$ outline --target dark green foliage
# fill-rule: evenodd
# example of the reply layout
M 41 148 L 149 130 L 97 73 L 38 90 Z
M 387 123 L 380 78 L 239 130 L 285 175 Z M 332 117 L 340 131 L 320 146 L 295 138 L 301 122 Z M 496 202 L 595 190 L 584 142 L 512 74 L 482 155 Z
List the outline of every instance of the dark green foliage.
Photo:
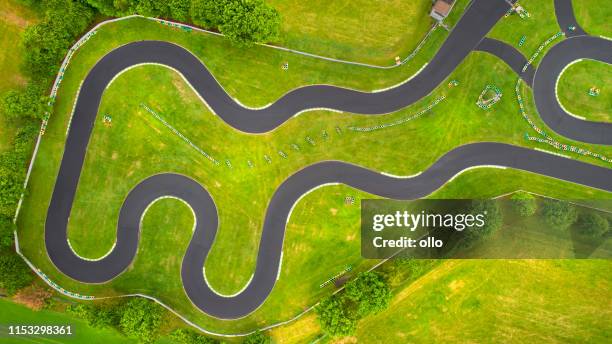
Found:
M 24 117 L 29 118 L 42 119 L 45 113 L 49 108 L 48 103 L 49 97 L 45 95 L 46 91 L 39 83 L 29 83 L 24 89 L 16 90 L 11 90 L 5 93 L 0 101 L 1 111 L 4 115 L 11 119 Z
M 271 344 L 272 342 L 271 338 L 259 331 L 256 332 L 246 337 L 244 341 L 242 342 L 245 344 Z
M 517 213 L 523 217 L 527 217 L 532 215 L 536 213 L 537 207 L 537 202 L 534 196 L 528 193 L 524 192 L 516 192 L 511 198 L 511 202 L 512 206 Z
M 234 0 L 228 2 L 223 12 L 223 22 L 218 28 L 225 36 L 233 42 L 239 45 L 249 45 L 256 42 L 264 42 L 276 40 L 279 36 L 281 19 L 277 10 L 264 3 L 263 0 Z
M 14 141 L 12 150 L 0 154 L 0 216 L 12 218 L 14 216 L 17 204 L 23 190 L 23 184 L 27 170 L 27 163 L 31 150 L 32 145 L 37 133 L 37 125 L 34 123 L 30 123 L 19 130 Z
M 607 232 L 609 228 L 609 223 L 607 219 L 600 215 L 595 213 L 587 212 L 585 213 L 581 213 L 578 218 L 577 225 L 578 229 L 584 234 L 596 237 L 596 236 L 600 236 Z
M 4 216 L 0 216 L 0 251 L 3 250 L 11 249 L 13 245 L 14 241 L 14 231 L 16 228 L 11 218 Z
M 201 26 L 205 28 L 210 28 L 214 29 L 219 27 L 223 23 L 224 19 L 223 13 L 224 9 L 231 0 L 192 0 L 191 4 L 190 13 L 194 24 Z
M 349 310 L 345 305 L 345 299 L 336 294 L 323 299 L 316 308 L 316 310 L 321 327 L 324 332 L 331 336 L 348 336 L 353 334 L 356 328 L 357 322 L 358 319 Z
M 159 334 L 158 330 L 161 324 L 164 311 L 162 307 L 155 303 L 144 298 L 137 297 L 132 298 L 121 307 L 119 311 L 119 327 L 126 336 L 136 339 L 144 343 L 152 343 L 158 338 Z
M 577 213 L 575 207 L 569 203 L 565 201 L 551 200 L 544 200 L 542 206 L 542 213 L 547 224 L 559 230 L 565 230 L 575 222 L 577 218 Z
M 45 19 L 41 22 L 27 28 L 24 34 L 22 43 L 25 51 L 24 62 L 24 70 L 28 76 L 44 85 L 50 80 L 57 71 L 58 67 L 74 39 L 86 29 L 93 19 L 93 9 L 77 0 L 47 0 L 46 4 Z
M 503 215 L 497 201 L 493 200 L 474 200 L 468 213 L 475 215 L 482 214 L 486 214 L 484 225 L 482 227 L 472 226 L 464 231 L 462 246 L 466 247 L 470 247 L 480 240 L 489 236 L 499 229 L 503 222 Z
M 182 328 L 174 331 L 169 335 L 172 340 L 182 344 L 215 344 L 220 342 L 215 339 L 208 337 L 189 329 Z
M 0 254 L 0 288 L 5 289 L 10 296 L 20 289 L 30 284 L 33 280 L 33 276 L 30 269 L 22 259 L 22 258 L 13 252 L 9 251 L 2 251 Z
M 374 272 L 363 272 L 356 279 L 348 283 L 347 283 L 344 295 L 354 304 L 356 305 L 356 313 L 359 318 L 372 313 L 377 313 L 387 308 L 392 295 L 390 289 L 381 274 Z
M 74 304 L 76 305 L 71 305 L 67 308 L 67 312 L 79 318 L 86 320 L 90 326 L 99 328 L 117 326 L 119 321 L 118 317 L 119 315 L 117 309 L 110 307 L 99 306 L 88 304 Z
M 316 310 L 319 317 L 319 321 L 324 332 L 332 336 L 345 336 L 353 334 L 356 328 L 357 321 L 361 318 L 367 315 L 379 312 L 387 308 L 392 296 L 391 291 L 386 281 L 381 274 L 374 272 L 362 272 L 353 280 L 347 283 L 343 292 L 335 294 L 321 301 Z

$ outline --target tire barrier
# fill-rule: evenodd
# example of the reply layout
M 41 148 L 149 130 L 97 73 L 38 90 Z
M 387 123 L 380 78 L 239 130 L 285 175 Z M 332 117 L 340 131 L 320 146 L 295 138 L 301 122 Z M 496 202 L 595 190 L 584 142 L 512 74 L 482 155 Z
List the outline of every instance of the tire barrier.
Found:
M 350 126 L 346 129 L 357 132 L 370 132 L 391 127 L 395 126 L 411 121 L 420 117 L 431 110 L 431 109 L 437 105 L 446 98 L 446 96 L 442 96 L 437 98 L 424 109 L 415 114 L 402 118 L 393 122 L 378 125 L 369 127 L 362 127 Z
M 503 94 L 497 86 L 493 85 L 486 85 L 485 87 L 479 96 L 478 101 L 477 99 L 476 105 L 482 109 L 487 110 L 489 109 L 500 100 Z M 494 96 L 485 100 L 485 96 L 492 91 Z

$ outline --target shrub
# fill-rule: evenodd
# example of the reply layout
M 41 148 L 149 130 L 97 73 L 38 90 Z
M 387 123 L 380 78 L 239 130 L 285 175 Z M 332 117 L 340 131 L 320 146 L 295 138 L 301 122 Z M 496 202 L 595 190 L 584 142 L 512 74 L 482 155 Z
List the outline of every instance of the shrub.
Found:
M 137 297 L 132 298 L 121 307 L 119 311 L 119 324 L 120 328 L 128 337 L 136 339 L 144 343 L 152 343 L 158 338 L 159 334 L 158 330 L 161 323 L 164 312 L 163 308 L 155 303 L 144 298 Z
M 537 208 L 537 204 L 536 200 L 534 196 L 528 193 L 524 192 L 516 192 L 511 198 L 511 204 L 514 210 L 520 215 L 524 217 L 532 216 L 536 212 Z
M 569 203 L 565 201 L 551 200 L 545 200 L 542 205 L 542 212 L 544 219 L 547 224 L 560 230 L 565 230 L 575 222 L 577 218 L 577 213 L 575 207 Z
M 220 343 L 216 339 L 210 338 L 196 332 L 192 330 L 188 329 L 181 328 L 174 331 L 169 335 L 172 340 L 182 344 L 211 344 Z
M 609 228 L 609 223 L 607 219 L 600 215 L 595 213 L 588 212 L 580 214 L 577 222 L 577 226 L 583 234 L 594 236 L 600 236 L 607 232 Z
M 13 295 L 20 289 L 32 283 L 33 277 L 29 268 L 23 260 L 19 256 L 10 251 L 0 252 L 0 287 L 6 290 L 9 295 Z

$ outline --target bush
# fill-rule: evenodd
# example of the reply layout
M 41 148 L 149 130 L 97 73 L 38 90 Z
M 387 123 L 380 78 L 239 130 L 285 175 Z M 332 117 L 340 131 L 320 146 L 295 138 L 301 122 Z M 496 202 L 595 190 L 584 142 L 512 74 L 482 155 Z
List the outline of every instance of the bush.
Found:
M 577 218 L 577 213 L 575 207 L 569 203 L 565 201 L 552 200 L 548 199 L 543 202 L 542 207 L 542 212 L 544 219 L 547 224 L 560 230 L 565 230 L 575 222 Z
M 239 45 L 247 46 L 253 43 L 272 41 L 278 39 L 280 28 L 280 15 L 278 11 L 264 3 L 263 0 L 234 0 L 228 2 L 223 11 L 223 21 L 218 29 L 231 41 Z
M 577 226 L 583 234 L 584 234 L 596 237 L 596 236 L 600 236 L 607 232 L 609 228 L 609 223 L 607 219 L 600 215 L 595 213 L 588 212 L 580 214 L 578 219 Z
M 0 250 L 7 250 L 12 248 L 14 241 L 14 231 L 16 228 L 12 220 L 12 218 L 4 216 L 0 216 Z
M 28 86 L 20 90 L 13 90 L 9 91 L 4 94 L 0 103 L 2 112 L 8 119 L 21 118 L 27 118 L 42 119 L 45 113 L 49 108 L 48 103 L 49 97 L 45 95 L 46 90 L 37 83 L 30 83 Z
M 332 336 L 347 336 L 353 334 L 356 328 L 357 321 L 366 315 L 379 312 L 388 306 L 392 295 L 390 289 L 382 275 L 376 272 L 361 272 L 357 278 L 347 283 L 344 292 L 333 295 L 321 301 L 316 310 L 319 317 L 319 321 L 324 332 Z
M 497 201 L 495 200 L 474 200 L 468 213 L 476 215 L 479 214 L 486 214 L 486 219 L 484 225 L 481 227 L 474 226 L 464 231 L 462 246 L 466 247 L 470 247 L 480 240 L 489 236 L 501 228 L 503 221 L 503 215 Z
M 26 164 L 31 151 L 32 142 L 37 133 L 37 124 L 29 124 L 21 128 L 15 138 L 12 150 L 0 154 L 0 216 L 12 218 L 14 216 L 17 204 L 23 191 L 23 184 L 26 173 Z
M 356 312 L 358 317 L 362 317 L 372 313 L 377 313 L 387 308 L 391 298 L 391 291 L 383 277 L 379 274 L 375 272 L 363 272 L 354 280 L 347 283 L 344 295 L 356 305 Z
M 33 281 L 33 277 L 31 273 L 30 269 L 22 259 L 22 258 L 10 251 L 5 251 L 0 253 L 0 288 L 5 289 L 8 294 L 11 295 L 15 294 L 18 290 L 28 285 Z
M 358 319 L 346 309 L 343 298 L 337 294 L 323 299 L 316 308 L 316 312 L 322 329 L 325 333 L 331 336 L 348 336 L 354 333 Z
M 119 311 L 119 326 L 123 333 L 130 338 L 134 338 L 144 343 L 152 343 L 158 338 L 159 334 L 158 330 L 161 323 L 164 312 L 163 308 L 155 303 L 144 298 L 136 297 L 131 299 L 122 306 Z
M 536 200 L 534 196 L 528 193 L 524 192 L 516 192 L 511 198 L 511 204 L 514 210 L 520 215 L 524 217 L 532 216 L 537 210 L 537 204 Z
M 47 0 L 44 20 L 37 24 L 30 26 L 25 30 L 22 43 L 25 52 L 24 59 L 24 72 L 35 81 L 45 86 L 57 71 L 60 63 L 74 39 L 86 29 L 92 21 L 94 13 L 90 7 L 76 0 Z
M 182 344 L 212 344 L 219 343 L 219 341 L 215 339 L 207 337 L 192 330 L 188 329 L 181 328 L 174 331 L 169 335 L 172 340 Z
M 219 27 L 223 22 L 224 19 L 223 14 L 223 10 L 231 0 L 193 0 L 191 3 L 190 14 L 194 23 L 205 28 L 210 28 L 214 29 Z
M 272 342 L 271 338 L 265 335 L 262 332 L 258 331 L 246 337 L 244 341 L 243 340 L 243 344 L 271 344 Z

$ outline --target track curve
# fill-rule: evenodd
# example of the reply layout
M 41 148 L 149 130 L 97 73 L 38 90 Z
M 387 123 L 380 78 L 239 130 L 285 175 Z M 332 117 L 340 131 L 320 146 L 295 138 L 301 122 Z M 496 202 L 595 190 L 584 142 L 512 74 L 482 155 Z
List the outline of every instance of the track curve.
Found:
M 103 283 L 122 273 L 134 259 L 138 245 L 141 219 L 148 206 L 158 198 L 168 196 L 180 198 L 190 205 L 196 217 L 195 230 L 182 262 L 181 277 L 187 295 L 197 307 L 206 313 L 222 319 L 235 319 L 248 315 L 263 303 L 273 288 L 278 274 L 287 218 L 294 203 L 308 190 L 325 183 L 340 183 L 388 198 L 411 199 L 422 197 L 434 191 L 463 169 L 484 165 L 502 165 L 606 190 L 612 191 L 612 170 L 519 147 L 498 143 L 476 143 L 458 147 L 443 156 L 421 175 L 411 178 L 394 178 L 354 165 L 337 161 L 322 162 L 307 167 L 291 176 L 278 187 L 268 205 L 253 278 L 242 292 L 232 297 L 219 296 L 206 283 L 203 273 L 204 262 L 214 240 L 218 223 L 216 205 L 207 190 L 189 177 L 169 173 L 152 176 L 141 182 L 127 196 L 119 214 L 116 245 L 108 255 L 97 261 L 82 260 L 70 249 L 67 238 L 67 227 L 87 148 L 104 89 L 118 73 L 131 66 L 142 63 L 162 63 L 180 71 L 209 105 L 224 121 L 238 129 L 254 133 L 272 130 L 296 113 L 309 108 L 324 107 L 364 114 L 387 113 L 409 105 L 426 95 L 445 79 L 478 44 L 510 6 L 504 0 L 474 0 L 471 5 L 427 67 L 412 80 L 395 88 L 380 93 L 367 93 L 330 86 L 308 86 L 291 91 L 265 109 L 246 109 L 235 102 L 216 81 L 200 60 L 183 48 L 167 42 L 147 41 L 132 43 L 116 49 L 101 59 L 89 73 L 83 83 L 77 100 L 60 167 L 47 213 L 45 228 L 45 242 L 49 258 L 61 272 L 79 281 L 90 283 Z
M 596 144 L 612 145 L 612 123 L 586 121 L 572 116 L 563 109 L 556 96 L 556 84 L 563 69 L 572 62 L 579 59 L 590 59 L 612 64 L 612 42 L 605 39 L 591 36 L 575 36 L 566 39 L 553 46 L 542 59 L 535 74 L 533 84 L 534 99 L 538 112 L 545 123 L 555 132 L 566 137 L 579 141 Z
M 474 50 L 477 51 L 485 52 L 493 55 L 504 61 L 510 68 L 526 82 L 528 86 L 532 86 L 535 71 L 531 63 L 523 73 L 523 68 L 528 61 L 516 48 L 504 42 L 491 38 L 485 37 Z

